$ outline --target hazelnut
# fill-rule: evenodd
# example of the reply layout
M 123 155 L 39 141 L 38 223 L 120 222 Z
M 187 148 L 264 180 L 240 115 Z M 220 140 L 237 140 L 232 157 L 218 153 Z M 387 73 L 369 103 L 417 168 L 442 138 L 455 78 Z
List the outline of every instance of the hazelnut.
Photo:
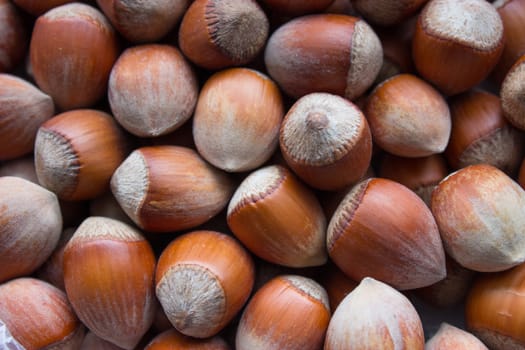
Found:
M 525 104 L 522 99 L 525 88 L 525 84 L 522 83 L 525 76 L 525 54 L 519 58 L 509 70 L 503 81 L 500 92 L 501 104 L 505 117 L 512 125 L 521 130 L 525 130 Z
M 366 276 L 354 290 L 345 297 L 333 314 L 329 324 L 324 345 L 324 350 L 367 349 L 371 348 L 378 349 L 424 349 L 424 334 L 421 320 L 416 310 L 409 300 L 402 294 L 388 285 Z
M 425 350 L 488 350 L 488 348 L 477 338 L 474 335 L 459 328 L 446 323 L 442 323 L 437 333 L 432 336 L 425 344 Z
M 325 190 L 338 190 L 355 183 L 363 177 L 369 167 L 372 153 L 372 141 L 369 127 L 364 115 L 359 108 L 347 100 L 339 96 L 326 93 L 313 93 L 301 97 L 290 109 L 283 120 L 280 131 L 280 146 L 284 158 L 293 171 L 304 181 L 312 187 Z
M 283 275 L 275 278 L 266 283 L 253 295 L 245 309 L 239 322 L 236 334 L 235 342 L 237 350 L 268 349 L 313 350 L 321 349 L 330 318 L 330 311 L 328 303 L 328 297 L 324 288 L 311 279 L 296 275 Z
M 444 252 L 437 225 L 428 207 L 413 191 L 395 181 L 379 178 L 372 178 L 363 181 L 353 187 L 343 199 L 330 220 L 327 232 L 327 240 L 328 252 L 333 262 L 348 276 L 357 281 L 369 276 L 387 283 L 400 290 L 411 289 L 427 286 L 442 280 L 446 273 Z
M 91 332 L 87 332 L 80 347 L 80 350 L 122 350 L 122 348 L 99 337 Z
M 154 337 L 143 350 L 218 350 L 230 350 L 230 348 L 226 342 L 219 336 L 212 337 L 208 339 L 198 339 L 183 335 L 174 329 L 170 329 Z
M 38 18 L 34 26 L 30 44 L 30 62 L 36 83 L 43 91 L 51 96 L 58 107 L 63 110 L 91 107 L 105 95 L 111 69 L 118 56 L 118 50 L 117 39 L 113 28 L 109 22 L 99 10 L 86 4 L 76 2 L 59 6 L 54 8 Z
M 151 246 L 137 230 L 116 220 L 102 217 L 89 217 L 83 221 L 65 247 L 63 261 L 65 290 L 74 310 L 87 328 L 101 338 L 125 349 L 133 349 L 152 324 L 154 315 L 154 276 L 156 260 Z
M 0 178 L 0 205 L 2 209 L 0 213 L 0 264 L 0 283 L 13 278 L 31 274 L 49 258 L 58 243 L 62 229 L 62 218 L 58 201 L 55 194 L 38 185 L 24 179 L 16 177 L 5 176 Z
M 64 292 L 47 283 L 34 278 L 26 277 L 11 280 L 0 285 L 0 319 L 5 325 L 15 340 L 27 350 L 47 349 L 68 350 L 74 350 L 79 348 L 84 336 L 84 328 L 72 309 Z M 7 349 L 12 349 L 8 345 Z
M 206 69 L 215 70 L 249 63 L 258 55 L 266 43 L 269 30 L 269 23 L 265 13 L 255 0 L 194 0 L 184 15 L 179 31 L 179 47 L 188 59 L 197 65 Z
M 29 154 L 33 151 L 37 131 L 42 123 L 54 116 L 54 105 L 51 97 L 41 91 L 34 85 L 16 76 L 7 74 L 0 74 L 0 137 L 2 141 L 0 149 L 0 160 L 9 160 Z
M 416 13 L 428 0 L 404 0 L 400 1 L 384 0 L 352 0 L 351 2 L 356 11 L 372 24 L 383 26 L 390 26 L 401 23 L 404 20 Z
M 503 50 L 504 44 L 504 32 L 502 20 L 493 5 L 484 0 L 431 0 L 425 6 L 418 17 L 417 25 L 413 40 L 413 56 L 416 69 L 423 78 L 436 86 L 446 95 L 452 95 L 467 91 L 485 79 L 497 63 Z
M 240 310 L 250 295 L 254 281 L 254 265 L 250 256 L 238 242 L 229 236 L 215 231 L 194 231 L 178 237 L 166 247 L 159 258 L 156 274 L 156 294 L 169 320 L 178 331 L 186 335 L 198 338 L 206 338 L 214 336 L 225 327 Z
M 333 14 L 317 14 L 295 18 L 284 24 L 272 33 L 266 46 L 264 60 L 269 74 L 290 97 L 298 98 L 311 92 L 326 92 L 339 95 L 352 100 L 363 94 L 373 83 L 381 67 L 383 59 L 383 53 L 380 41 L 373 29 L 363 20 L 352 16 Z
M 24 22 L 22 15 L 16 6 L 10 0 L 0 0 L 0 72 L 8 72 L 14 70 L 18 64 L 22 62 L 29 42 L 29 35 L 26 24 Z
M 0 176 L 12 176 L 19 177 L 34 183 L 38 185 L 38 181 L 35 167 L 33 154 L 26 156 L 17 158 L 1 163 L 0 168 Z
M 445 249 L 450 256 L 463 266 L 469 269 L 482 272 L 493 272 L 508 269 L 525 261 L 525 241 L 522 233 L 525 226 L 525 191 L 514 181 L 500 170 L 492 166 L 483 164 L 469 166 L 451 174 L 441 181 L 432 194 L 431 209 L 439 228 Z
M 279 129 L 284 113 L 281 95 L 277 86 L 271 79 L 257 71 L 245 68 L 231 68 L 214 74 L 207 80 L 202 89 L 199 96 L 193 120 L 193 135 L 196 147 L 200 155 L 214 166 L 229 172 L 249 171 L 259 167 L 271 157 L 278 145 Z
M 37 17 L 41 15 L 55 7 L 76 1 L 74 0 L 12 0 L 12 2 L 25 11 L 34 16 Z
M 79 109 L 62 113 L 43 123 L 38 130 L 35 143 L 35 163 L 38 180 L 43 186 L 56 193 L 59 198 L 70 201 L 92 199 L 102 194 L 109 189 L 110 178 L 115 170 L 125 158 L 128 152 L 128 140 L 112 116 L 104 112 L 90 109 Z
M 227 215 L 227 223 L 234 235 L 253 253 L 259 257 L 273 263 L 291 267 L 302 267 L 323 265 L 327 259 L 325 242 L 326 238 L 326 219 L 319 203 L 314 194 L 304 185 L 286 168 L 276 165 L 271 165 L 256 170 L 246 177 L 235 192 L 228 206 Z
M 234 183 L 227 174 L 213 167 L 203 160 L 194 150 L 178 146 L 166 146 L 143 147 L 135 150 L 122 163 L 113 174 L 111 181 L 111 189 L 113 194 L 126 214 L 132 219 L 135 224 L 145 230 L 157 232 L 165 232 L 176 231 L 195 227 L 204 223 L 219 213 L 227 204 L 234 190 Z

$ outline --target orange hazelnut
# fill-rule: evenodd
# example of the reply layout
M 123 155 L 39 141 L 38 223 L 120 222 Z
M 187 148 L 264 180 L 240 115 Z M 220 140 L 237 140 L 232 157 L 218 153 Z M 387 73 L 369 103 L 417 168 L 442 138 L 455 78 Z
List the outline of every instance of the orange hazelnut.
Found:
M 18 64 L 22 62 L 29 42 L 29 37 L 27 27 L 17 7 L 10 0 L 0 0 L 0 73 L 14 70 Z
M 35 163 L 38 180 L 43 186 L 56 193 L 59 198 L 65 200 L 83 200 L 95 198 L 109 189 L 110 178 L 115 170 L 126 157 L 128 150 L 128 142 L 126 137 L 111 115 L 101 111 L 86 109 L 80 109 L 62 113 L 43 123 L 38 130 L 35 143 Z
M 51 96 L 58 107 L 63 110 L 91 107 L 105 95 L 111 69 L 118 56 L 118 49 L 116 36 L 114 30 L 109 22 L 99 10 L 86 4 L 76 2 L 56 7 L 39 17 L 36 21 L 31 38 L 30 49 L 30 62 L 36 83 L 45 92 Z
M 215 335 L 225 327 L 241 309 L 251 293 L 254 281 L 254 265 L 251 257 L 241 244 L 228 235 L 213 231 L 194 231 L 178 237 L 166 247 L 159 258 L 156 274 L 156 294 L 169 320 L 178 331 L 186 335 L 198 338 L 207 338 Z
M 227 204 L 234 190 L 233 182 L 227 174 L 213 167 L 203 160 L 194 150 L 178 146 L 153 146 L 136 149 L 118 168 L 113 175 L 111 181 L 111 189 L 113 194 L 126 214 L 132 219 L 134 223 L 143 229 L 156 232 L 168 232 L 192 228 L 204 223 L 219 213 Z
M 196 105 L 198 93 L 197 79 L 191 67 L 176 48 L 168 45 L 151 44 L 130 47 L 122 53 L 113 67 L 110 76 L 108 90 L 108 96 L 112 113 L 117 121 L 132 134 L 142 137 L 154 137 L 168 133 L 176 129 L 190 118 Z
M 280 146 L 284 158 L 293 171 L 304 181 L 312 187 L 325 190 L 338 190 L 355 183 L 363 177 L 369 167 L 372 153 L 372 142 L 370 130 L 364 115 L 359 108 L 347 100 L 339 96 L 326 93 L 313 93 L 301 97 L 290 109 L 283 120 L 280 131 Z
M 158 41 L 171 31 L 179 22 L 191 1 L 187 0 L 159 0 L 139 1 L 117 0 L 96 0 L 98 5 L 116 29 L 124 38 L 133 43 L 142 42 L 151 42 Z
M 379 163 L 378 176 L 395 181 L 407 187 L 413 191 L 429 206 L 432 192 L 438 183 L 450 173 L 445 160 L 442 154 L 435 154 L 427 157 L 417 158 L 411 158 L 401 157 L 389 154 L 385 154 L 381 159 Z
M 327 259 L 325 242 L 326 238 L 326 219 L 319 203 L 314 194 L 304 185 L 286 168 L 276 165 L 271 165 L 256 170 L 246 177 L 235 192 L 229 204 L 227 212 L 227 223 L 234 235 L 253 253 L 259 257 L 273 263 L 291 267 L 302 267 L 323 265 Z
M 465 319 L 466 329 L 476 336 L 492 350 L 524 349 L 525 335 L 523 329 L 525 322 L 525 263 L 508 270 L 501 272 L 481 275 L 473 284 L 466 301 L 465 312 Z
M 372 24 L 383 26 L 390 26 L 401 23 L 404 20 L 416 13 L 429 0 L 405 0 L 401 1 L 383 0 L 352 0 L 351 2 L 356 11 Z
M 264 60 L 269 74 L 290 97 L 298 98 L 311 92 L 326 92 L 343 96 L 350 100 L 357 98 L 365 92 L 373 83 L 381 67 L 383 59 L 383 53 L 380 41 L 373 29 L 363 20 L 352 16 L 333 14 L 318 14 L 296 18 L 284 24 L 272 33 L 266 46 Z
M 512 125 L 521 130 L 525 130 L 525 104 L 522 98 L 525 90 L 525 84 L 522 83 L 525 78 L 525 54 L 519 58 L 509 70 L 502 84 L 500 92 L 501 104 L 505 117 Z
M 432 336 L 425 344 L 425 350 L 489 350 L 479 339 L 472 334 L 459 328 L 446 323 L 442 323 L 437 333 Z
M 324 345 L 324 350 L 369 349 L 424 349 L 424 334 L 421 320 L 415 308 L 405 296 L 390 286 L 367 276 L 360 283 L 352 292 L 345 297 L 333 314 L 329 324 Z
M 36 17 L 41 15 L 55 7 L 76 1 L 74 0 L 12 0 L 12 2 L 25 11 Z
M 327 232 L 327 240 L 328 252 L 333 262 L 348 276 L 357 281 L 367 276 L 383 281 L 400 290 L 412 289 L 427 286 L 442 280 L 446 273 L 444 252 L 437 225 L 428 207 L 415 193 L 397 182 L 380 178 L 372 178 L 363 181 L 353 187 L 342 200 L 330 221 Z
M 450 107 L 452 119 L 452 130 L 449 143 L 445 151 L 445 155 L 450 166 L 455 169 L 463 168 L 469 165 L 483 163 L 492 165 L 512 176 L 516 173 L 524 154 L 525 147 L 524 134 L 508 123 L 503 114 L 499 97 L 487 92 L 475 90 L 454 97 L 450 102 Z
M 369 123 L 374 142 L 387 152 L 404 157 L 423 157 L 443 152 L 449 140 L 451 129 L 451 120 L 449 108 L 445 100 L 438 91 L 425 81 L 411 74 L 399 74 L 380 83 L 368 97 L 364 111 Z
M 7 74 L 0 74 L 0 137 L 2 141 L 0 149 L 0 160 L 7 160 L 30 154 L 33 150 L 37 131 L 41 124 L 54 116 L 54 106 L 52 98 L 41 91 L 34 85 L 16 76 Z
M 525 226 L 525 191 L 507 175 L 500 170 L 492 166 L 484 164 L 478 164 L 461 169 L 442 180 L 433 192 L 431 203 L 431 209 L 438 225 L 445 248 L 448 254 L 460 264 L 469 269 L 482 272 L 493 272 L 508 269 L 525 261 L 525 241 L 521 232 Z
M 498 84 L 500 84 L 511 67 L 521 55 L 525 54 L 525 31 L 523 27 L 523 23 L 525 20 L 525 0 L 498 0 L 493 2 L 493 5 L 497 10 L 502 20 L 504 29 L 505 43 L 502 54 L 497 64 L 494 68 L 491 74 L 491 78 Z
M 231 350 L 228 345 L 221 337 L 217 336 L 207 339 L 198 339 L 186 336 L 178 332 L 174 329 L 170 329 L 158 335 L 150 341 L 144 350 Z
M 179 31 L 179 47 L 188 59 L 197 65 L 206 69 L 213 70 L 249 63 L 258 55 L 266 43 L 269 30 L 269 23 L 265 13 L 255 0 L 194 0 L 184 15 Z
M 99 337 L 91 332 L 87 332 L 80 347 L 80 350 L 122 350 L 122 348 Z
M 0 285 L 0 321 L 6 325 L 7 329 L 16 341 L 26 350 L 50 349 L 63 350 L 69 350 L 78 349 L 84 336 L 84 328 L 73 311 L 64 292 L 47 283 L 34 278 L 25 277 L 11 280 Z M 6 349 L 12 349 L 9 345 Z M 0 344 L 3 349 L 4 344 Z
M 332 0 L 305 0 L 301 1 L 279 0 L 261 0 L 260 2 L 267 8 L 272 12 L 282 15 L 295 16 L 299 16 L 308 14 L 313 13 L 317 13 L 322 12 L 332 5 L 336 1 Z M 351 1 L 345 1 L 349 4 Z
M 268 349 L 312 350 L 321 349 L 330 318 L 330 311 L 328 303 L 328 297 L 324 288 L 311 279 L 296 275 L 283 275 L 270 280 L 253 295 L 243 313 L 237 329 L 235 341 L 237 350 Z
M 0 178 L 0 205 L 2 209 L 0 213 L 0 264 L 0 283 L 12 278 L 31 274 L 47 260 L 52 253 L 58 243 L 62 229 L 62 218 L 58 201 L 55 194 L 38 185 L 21 178 L 5 176 Z
M 424 7 L 418 18 L 417 25 L 413 40 L 413 56 L 416 69 L 423 78 L 436 86 L 447 95 L 454 95 L 468 90 L 485 79 L 497 63 L 503 50 L 504 44 L 504 31 L 502 21 L 497 11 L 487 0 L 431 0 Z
M 88 329 L 101 338 L 125 349 L 133 349 L 153 323 L 155 300 L 154 287 L 155 257 L 151 246 L 137 230 L 116 220 L 102 217 L 90 217 L 83 221 L 65 247 L 63 260 L 64 280 L 67 295 L 75 312 Z
M 197 150 L 205 159 L 215 166 L 226 171 L 233 172 L 247 171 L 259 167 L 271 157 L 278 145 L 279 129 L 284 113 L 283 104 L 279 90 L 276 84 L 266 76 L 254 70 L 243 68 L 231 68 L 214 74 L 207 80 L 200 93 L 193 121 L 193 136 Z

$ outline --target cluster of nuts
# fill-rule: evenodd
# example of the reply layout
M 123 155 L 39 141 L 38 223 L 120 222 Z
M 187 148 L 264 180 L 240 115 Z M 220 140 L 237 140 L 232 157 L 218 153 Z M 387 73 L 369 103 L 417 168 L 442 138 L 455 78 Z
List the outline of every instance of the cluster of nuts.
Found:
M 340 349 L 525 349 L 525 32 L 525 0 L 153 0 L 149 1 L 111 0 L 0 0 L 0 349 L 247 349 L 333 350 Z M 416 299 L 438 308 L 464 308 L 465 325 L 442 324 L 437 332 L 429 329 L 412 301 Z

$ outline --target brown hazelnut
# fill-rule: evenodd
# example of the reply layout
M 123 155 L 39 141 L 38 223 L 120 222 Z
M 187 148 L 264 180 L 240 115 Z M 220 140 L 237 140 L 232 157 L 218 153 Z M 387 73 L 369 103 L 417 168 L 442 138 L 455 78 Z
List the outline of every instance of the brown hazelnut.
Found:
M 9 72 L 15 69 L 18 64 L 22 62 L 29 42 L 29 35 L 26 24 L 23 19 L 19 10 L 10 0 L 0 0 L 0 72 Z

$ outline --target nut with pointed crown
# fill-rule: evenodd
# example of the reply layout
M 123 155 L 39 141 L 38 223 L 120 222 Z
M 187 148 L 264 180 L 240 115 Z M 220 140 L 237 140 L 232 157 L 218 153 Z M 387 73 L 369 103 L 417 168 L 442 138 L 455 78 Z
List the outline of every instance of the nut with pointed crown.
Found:
M 67 295 L 78 317 L 91 331 L 101 338 L 125 349 L 133 349 L 152 324 L 155 310 L 154 277 L 156 259 L 151 246 L 137 230 L 116 220 L 100 217 L 89 217 L 83 221 L 67 244 L 64 251 L 64 281 Z
M 286 168 L 276 165 L 271 165 L 252 172 L 238 187 L 229 204 L 227 212 L 227 223 L 234 235 L 254 254 L 270 262 L 290 267 L 302 267 L 323 265 L 327 259 L 325 243 L 326 237 L 326 219 L 318 201 L 314 194 L 304 185 Z
M 415 193 L 403 185 L 387 179 L 373 178 L 363 181 L 353 187 L 341 202 L 330 220 L 327 233 L 327 244 L 330 257 L 339 268 L 350 277 L 358 281 L 367 276 L 380 280 L 402 290 L 428 286 L 444 278 L 446 273 L 445 256 L 437 225 L 428 207 Z
M 179 44 L 182 51 L 189 60 L 201 67 L 211 70 L 216 70 L 227 67 L 245 64 L 253 60 L 266 44 L 269 30 L 269 23 L 265 13 L 254 0 L 195 0 L 189 7 L 182 20 L 179 32 Z
M 72 309 L 64 292 L 45 282 L 34 278 L 25 277 L 11 280 L 0 285 L 0 321 L 5 324 L 12 336 L 27 350 L 47 349 L 66 350 L 78 350 L 84 336 L 84 328 Z M 4 344 L 0 344 L 3 349 Z
M 207 338 L 215 335 L 225 327 L 240 310 L 250 295 L 254 282 L 254 264 L 250 256 L 238 242 L 229 236 L 215 231 L 193 231 L 177 238 L 163 251 L 159 259 L 156 274 L 156 294 L 169 320 L 177 330 L 186 335 L 198 338 Z
M 357 106 L 342 97 L 326 93 L 313 93 L 301 97 L 290 109 L 283 120 L 280 131 L 280 145 L 282 153 L 287 163 L 298 176 L 312 187 L 325 190 L 337 190 L 348 186 L 360 180 L 369 168 L 372 152 L 372 142 L 370 130 L 363 114 Z
M 425 350 L 488 350 L 488 348 L 477 338 L 472 334 L 459 328 L 446 323 L 442 323 L 436 334 L 435 334 L 425 343 Z
M 402 294 L 388 285 L 367 276 L 354 290 L 345 297 L 333 314 L 328 327 L 324 348 L 326 350 L 367 349 L 424 349 L 424 335 L 421 320 L 416 310 L 409 300 Z
M 270 349 L 313 350 L 321 348 L 330 317 L 330 311 L 328 303 L 328 297 L 324 288 L 311 279 L 296 275 L 283 275 L 274 278 L 265 284 L 252 296 L 241 317 L 237 330 L 235 342 L 238 350 Z
M 111 181 L 111 189 L 116 199 L 129 217 L 140 227 L 148 231 L 165 232 L 181 230 L 195 227 L 207 221 L 220 212 L 227 204 L 234 189 L 232 181 L 227 174 L 213 167 L 205 161 L 192 149 L 176 146 L 155 146 L 136 149 L 118 168 L 113 175 Z

